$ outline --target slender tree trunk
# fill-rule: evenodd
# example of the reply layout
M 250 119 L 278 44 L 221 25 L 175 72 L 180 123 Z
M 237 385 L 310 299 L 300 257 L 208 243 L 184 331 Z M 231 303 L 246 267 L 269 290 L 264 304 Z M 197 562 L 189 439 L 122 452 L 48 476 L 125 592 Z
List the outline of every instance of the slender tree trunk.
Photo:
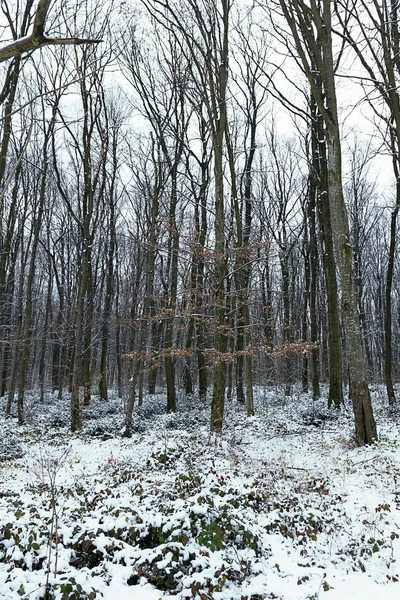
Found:
M 283 338 L 285 343 L 289 346 L 292 341 L 292 329 L 290 305 L 290 283 L 289 258 L 285 242 L 284 245 L 281 249 L 282 256 L 280 261 L 281 265 L 282 277 L 283 312 Z M 292 371 L 292 359 L 289 351 L 286 351 L 284 358 L 284 390 L 285 396 L 290 396 L 292 389 L 293 378 Z
M 39 368 L 40 399 L 42 403 L 44 400 L 44 396 L 46 380 L 46 357 L 48 345 L 48 334 L 51 317 L 52 293 L 53 284 L 51 275 L 52 269 L 51 261 L 49 259 L 48 268 L 48 282 L 45 312 L 44 326 L 43 331 L 43 337 L 41 345 Z
M 21 242 L 21 264 L 19 277 L 18 292 L 17 323 L 15 330 L 15 340 L 13 358 L 11 366 L 9 386 L 6 409 L 6 414 L 10 416 L 18 380 L 17 381 L 20 355 L 20 341 L 22 336 L 23 326 L 23 295 L 25 271 L 27 264 L 26 253 L 23 240 Z M 21 415 L 21 421 L 23 421 L 23 412 Z M 31 240 L 29 240 L 28 247 L 30 246 Z
M 132 427 L 133 411 L 135 403 L 136 395 L 136 369 L 133 374 L 129 392 L 128 400 L 126 408 L 125 429 L 123 437 L 131 437 L 132 433 Z
M 11 257 L 11 245 L 17 214 L 18 183 L 21 172 L 21 160 L 18 156 L 9 212 L 4 242 L 1 247 L 0 264 L 0 322 L 3 339 L 8 340 L 9 336 L 9 325 L 11 313 L 7 291 L 8 286 L 6 282 L 7 276 L 7 266 Z M 16 56 L 14 60 L 12 69 L 7 78 L 5 86 L 8 97 L 4 104 L 4 112 L 2 124 L 2 133 L 0 156 L 0 220 L 1 230 L 3 230 L 4 208 L 4 199 L 6 188 L 6 169 L 9 144 L 12 132 L 12 116 L 21 65 L 21 56 Z M 1 395 L 6 394 L 6 384 L 11 356 L 10 347 L 7 343 L 1 345 L 0 373 L 1 379 Z
M 115 316 L 116 322 L 115 339 L 116 355 L 117 377 L 117 389 L 118 397 L 121 398 L 123 397 L 123 376 L 121 355 L 122 353 L 121 330 L 120 319 L 120 292 L 119 271 L 120 273 L 119 264 L 119 259 L 118 244 L 116 243 L 115 253 L 116 257 L 116 281 L 115 304 Z
M 229 359 L 226 369 L 226 397 L 228 401 L 231 401 L 233 396 L 235 365 L 234 359 L 235 355 L 235 336 L 230 335 L 227 341 L 227 348 Z M 232 292 L 233 278 L 228 276 L 226 277 L 226 295 L 228 306 L 228 311 L 229 315 L 227 319 L 227 327 L 232 333 L 235 329 L 234 316 L 234 304 L 235 300 Z
M 150 325 L 152 348 L 154 354 L 154 331 L 157 326 L 154 316 L 154 276 L 156 252 L 156 245 L 158 232 L 159 204 L 159 196 L 162 184 L 160 164 L 157 160 L 155 143 L 152 138 L 152 160 L 154 167 L 154 182 L 151 199 L 151 207 L 149 241 L 148 250 L 146 256 L 145 286 L 142 316 L 139 327 L 137 347 L 138 349 L 138 355 L 133 366 L 133 373 L 130 382 L 130 387 L 126 412 L 126 435 L 130 434 L 130 427 L 136 394 L 136 385 L 138 385 L 138 405 L 141 406 L 143 402 L 144 371 L 145 361 L 144 357 L 145 351 L 145 345 L 148 325 Z M 155 379 L 154 381 L 154 391 L 151 389 L 151 380 L 153 375 L 153 371 L 151 368 L 149 378 L 149 393 L 155 392 Z M 140 273 L 137 269 L 137 278 L 134 289 L 138 289 Z M 132 312 L 136 308 L 132 305 Z
M 177 294 L 178 278 L 179 233 L 176 220 L 177 190 L 177 163 L 176 163 L 171 174 L 171 184 L 172 188 L 169 215 L 170 239 L 170 284 L 168 308 L 172 317 L 166 320 L 165 348 L 166 352 L 165 359 L 165 369 L 167 388 L 167 412 L 176 412 L 175 366 L 174 362 L 174 357 L 172 353 Z
M 304 285 L 305 288 L 303 297 L 302 322 L 302 337 L 303 341 L 307 341 L 308 337 L 308 311 L 310 303 L 310 246 L 308 238 L 308 228 L 309 226 L 307 216 L 305 213 L 304 220 L 304 235 L 303 246 L 304 268 L 304 276 L 305 280 Z M 309 384 L 308 380 L 309 374 L 309 357 L 305 352 L 302 362 L 302 389 L 303 393 L 308 393 L 309 389 Z M 311 305 L 310 307 L 310 313 L 311 311 Z
M 197 240 L 197 245 L 195 250 L 196 258 L 194 266 L 196 275 L 195 286 L 194 309 L 199 316 L 203 313 L 204 285 L 204 270 L 205 266 L 204 257 L 204 252 L 206 241 L 208 224 L 207 203 L 207 191 L 209 184 L 209 169 L 210 155 L 208 147 L 208 125 L 202 113 L 202 108 L 201 106 L 199 111 L 200 131 L 200 135 L 202 143 L 202 153 L 200 165 L 201 175 L 200 187 L 195 208 L 195 228 Z M 198 380 L 198 389 L 200 402 L 205 401 L 207 394 L 207 370 L 206 360 L 204 352 L 205 345 L 204 330 L 204 320 L 200 317 L 194 321 L 195 330 L 194 335 L 197 358 Z
M 318 183 L 316 179 L 315 169 L 313 168 L 311 176 L 308 211 L 308 218 L 310 234 L 310 333 L 310 342 L 315 345 L 318 341 L 317 299 L 318 265 L 318 248 L 316 226 L 316 198 L 318 187 Z M 312 394 L 314 400 L 320 397 L 319 374 L 319 348 L 315 347 L 311 351 L 310 361 L 311 365 L 311 376 Z M 313 147 L 313 154 L 316 149 Z
M 270 267 L 269 246 L 266 247 L 266 255 L 264 265 L 261 276 L 261 292 L 263 309 L 264 325 L 264 333 L 266 345 L 269 350 L 272 351 L 274 343 L 274 339 L 273 332 L 274 328 L 273 323 L 273 308 L 272 293 L 270 271 Z M 274 375 L 275 367 L 273 358 L 270 355 L 268 350 L 266 356 L 267 384 L 271 385 L 276 379 Z
M 116 243 L 116 223 L 114 197 L 114 187 L 112 184 L 110 193 L 111 195 L 109 203 L 110 216 L 109 217 L 109 236 L 108 245 L 107 268 L 105 296 L 103 314 L 103 320 L 101 338 L 101 352 L 99 389 L 100 397 L 103 401 L 107 401 L 108 396 L 107 385 L 108 380 L 107 375 L 108 349 L 110 330 L 110 322 L 114 292 L 114 263 Z M 114 169 L 116 169 L 116 148 L 114 143 L 113 155 L 114 153 Z M 118 360 L 118 349 L 117 354 L 116 360 Z
M 67 337 L 64 325 L 65 309 L 65 267 L 63 259 L 61 262 L 61 274 L 59 274 L 57 265 L 54 254 L 51 255 L 54 276 L 58 293 L 58 304 L 57 317 L 54 326 L 52 345 L 52 360 L 51 373 L 52 391 L 58 390 L 58 396 L 60 400 L 62 397 L 63 386 L 65 385 L 67 341 Z M 64 241 L 61 239 L 61 257 L 64 257 Z
M 101 347 L 100 370 L 99 394 L 102 401 L 107 401 L 108 397 L 108 378 L 107 374 L 108 352 L 109 333 L 110 329 L 109 324 L 111 316 L 111 312 L 113 296 L 113 279 L 114 275 L 113 268 L 114 254 L 112 246 L 114 245 L 110 238 L 109 243 L 107 265 L 107 275 L 103 314 L 103 321 L 101 335 Z
M 214 278 L 215 316 L 215 335 L 214 339 L 215 357 L 213 392 L 211 419 L 211 431 L 221 433 L 223 424 L 226 386 L 226 368 L 225 357 L 227 346 L 227 338 L 225 330 L 226 324 L 226 308 L 225 285 L 226 270 L 225 249 L 225 221 L 224 198 L 224 167 L 223 163 L 224 151 L 223 147 L 227 124 L 227 112 L 226 95 L 228 74 L 229 70 L 228 63 L 228 41 L 230 4 L 228 0 L 222 0 L 221 14 L 216 17 L 220 20 L 221 34 L 221 43 L 220 56 L 218 62 L 218 73 L 214 73 L 214 66 L 210 67 L 210 76 L 218 88 L 210 92 L 218 102 L 219 115 L 213 114 L 215 121 L 213 139 L 214 157 L 215 193 L 215 255 Z
M 92 328 L 94 313 L 94 298 L 93 283 L 92 260 L 92 256 L 91 245 L 88 245 L 85 253 L 88 257 L 84 259 L 87 261 L 88 276 L 87 279 L 85 309 L 85 321 L 83 337 L 84 337 L 83 346 L 82 366 L 83 400 L 83 406 L 90 406 L 91 396 L 92 362 Z
M 71 430 L 76 431 L 80 429 L 82 425 L 82 420 L 80 404 L 80 388 L 82 380 L 82 364 L 84 345 L 84 310 L 87 285 L 89 275 L 87 262 L 84 260 L 80 276 L 77 300 L 77 307 L 75 331 L 74 357 L 73 361 L 72 374 L 71 405 Z
M 386 277 L 385 298 L 385 354 L 384 359 L 385 381 L 389 405 L 393 405 L 396 401 L 396 399 L 393 382 L 392 367 L 393 362 L 392 323 L 392 293 L 396 243 L 397 217 L 400 206 L 400 183 L 398 179 L 396 189 L 397 194 L 396 205 L 391 215 L 390 232 L 390 238 L 388 264 Z
M 211 431 L 219 433 L 222 431 L 224 413 L 226 369 L 225 356 L 227 345 L 227 341 L 225 329 L 226 323 L 225 315 L 226 311 L 225 282 L 226 269 L 225 264 L 225 242 L 224 187 L 223 182 L 224 178 L 223 161 L 223 141 L 224 131 L 220 131 L 215 140 L 214 147 L 215 177 L 215 255 L 214 278 L 215 318 L 215 334 L 214 338 L 215 358 L 213 392 L 211 420 Z
M 207 233 L 207 190 L 209 177 L 208 176 L 208 162 L 206 148 L 206 142 L 203 134 L 203 144 L 204 148 L 203 152 L 202 171 L 202 180 L 200 194 L 200 214 L 201 216 L 199 230 L 199 258 L 197 268 L 196 297 L 196 310 L 201 314 L 203 310 L 204 280 L 204 249 Z M 198 369 L 198 380 L 199 398 L 201 402 L 206 400 L 208 383 L 206 358 L 204 352 L 205 345 L 204 326 L 203 318 L 196 322 L 197 367 Z
M 248 198 L 246 198 L 246 239 L 243 234 L 242 213 L 239 204 L 238 193 L 236 181 L 236 173 L 233 148 L 228 130 L 225 133 L 231 178 L 232 202 L 236 225 L 236 253 L 235 280 L 237 311 L 236 344 L 236 391 L 238 403 L 246 404 L 246 397 L 243 384 L 244 364 L 246 367 L 247 416 L 252 416 L 254 412 L 253 387 L 253 372 L 250 329 L 250 316 L 248 298 L 248 283 L 250 272 L 245 266 L 246 254 L 245 249 L 248 245 L 251 225 L 251 212 L 250 197 L 251 192 L 250 181 L 246 182 L 246 190 Z M 251 161 L 246 167 L 251 170 Z
M 313 121 L 315 128 L 313 132 L 314 147 L 313 154 L 315 168 L 319 181 L 317 203 L 323 250 L 322 254 L 327 298 L 328 336 L 329 370 L 329 380 L 328 407 L 340 408 L 343 402 L 342 358 L 341 341 L 340 312 L 338 298 L 338 287 L 336 271 L 336 261 L 334 251 L 328 184 L 328 175 L 326 153 L 325 135 L 322 118 L 314 113 L 315 117 Z
M 183 375 L 183 382 L 186 396 L 191 396 L 193 393 L 192 363 L 192 356 L 188 355 L 185 360 Z M 193 339 L 195 331 L 194 319 L 190 318 L 189 322 L 188 329 L 187 339 L 185 344 L 187 353 L 191 354 L 193 345 Z
M 14 176 L 14 183 L 11 195 L 11 199 L 5 233 L 0 255 L 0 320 L 2 336 L 6 343 L 0 345 L 1 361 L 1 396 L 5 395 L 7 388 L 7 382 L 12 360 L 10 327 L 12 310 L 12 300 L 15 283 L 15 268 L 17 260 L 17 253 L 22 241 L 23 233 L 19 227 L 16 236 L 15 231 L 17 228 L 17 216 L 21 211 L 21 207 L 18 206 L 18 197 L 20 185 L 21 171 L 21 162 L 19 159 Z M 26 205 L 21 214 L 20 213 L 21 223 L 25 223 L 26 211 Z
M 159 371 L 160 363 L 159 357 L 162 334 L 163 323 L 158 323 L 154 321 L 151 325 L 151 341 L 152 355 L 150 366 L 150 371 L 148 377 L 148 391 L 149 395 L 155 395 L 156 391 L 157 379 Z M 154 302 L 152 306 L 154 307 Z
M 62 315 L 62 304 L 60 303 L 57 313 L 57 317 L 54 326 L 55 330 L 53 335 L 52 346 L 52 358 L 51 379 L 52 391 L 61 391 L 63 387 L 62 365 L 61 358 L 61 343 L 60 339 L 62 335 L 63 322 Z
M 26 377 L 32 333 L 32 315 L 33 301 L 32 297 L 34 280 L 36 271 L 36 259 L 46 202 L 47 175 L 49 162 L 48 157 L 48 146 L 53 130 L 57 108 L 57 103 L 52 108 L 52 118 L 49 126 L 45 133 L 43 145 L 43 163 L 38 198 L 38 202 L 33 219 L 33 230 L 30 262 L 25 291 L 26 296 L 24 325 L 23 330 L 23 339 L 19 367 L 19 375 L 18 398 L 17 402 L 18 410 L 18 422 L 20 425 L 24 423 L 24 397 L 26 382 Z

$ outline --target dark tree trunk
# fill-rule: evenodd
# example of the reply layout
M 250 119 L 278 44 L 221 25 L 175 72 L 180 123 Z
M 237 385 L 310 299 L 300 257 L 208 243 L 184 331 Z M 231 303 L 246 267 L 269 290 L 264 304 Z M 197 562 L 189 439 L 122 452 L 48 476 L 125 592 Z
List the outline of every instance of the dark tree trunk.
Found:
M 340 408 L 343 402 L 342 360 L 341 339 L 340 314 L 338 298 L 338 288 L 336 270 L 336 262 L 334 251 L 331 215 L 329 201 L 328 178 L 325 137 L 322 118 L 314 113 L 315 130 L 313 132 L 313 139 L 315 140 L 314 161 L 316 156 L 320 159 L 315 162 L 319 180 L 318 201 L 317 205 L 323 252 L 323 263 L 327 298 L 329 371 L 328 407 Z
M 392 370 L 393 358 L 392 347 L 393 349 L 392 336 L 392 298 L 393 276 L 395 257 L 396 242 L 397 218 L 400 206 L 400 182 L 397 178 L 397 183 L 396 190 L 397 194 L 396 205 L 391 215 L 389 253 L 386 279 L 385 296 L 385 355 L 384 359 L 385 375 L 385 382 L 388 398 L 389 405 L 393 405 L 396 401 L 395 391 L 394 390 Z

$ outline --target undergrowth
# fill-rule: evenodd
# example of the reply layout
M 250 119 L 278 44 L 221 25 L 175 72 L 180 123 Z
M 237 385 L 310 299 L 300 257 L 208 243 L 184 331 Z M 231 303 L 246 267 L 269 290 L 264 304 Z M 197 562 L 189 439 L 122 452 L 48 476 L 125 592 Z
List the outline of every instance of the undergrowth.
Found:
M 229 417 L 234 425 L 221 439 L 211 438 L 206 429 L 196 428 L 188 432 L 171 426 L 171 415 L 162 419 L 153 405 L 143 416 L 145 429 L 154 428 L 144 435 L 140 427 L 131 441 L 122 441 L 108 424 L 111 410 L 102 408 L 96 434 L 94 425 L 86 428 L 80 439 L 64 430 L 56 437 L 52 428 L 23 430 L 24 451 L 33 457 L 23 492 L 18 495 L 10 489 L 0 496 L 4 508 L 0 528 L 0 582 L 8 599 L 87 600 L 107 598 L 107 588 L 117 579 L 128 587 L 151 585 L 166 598 L 205 600 L 226 599 L 251 600 L 280 597 L 279 586 L 263 584 L 262 593 L 255 593 L 250 584 L 272 572 L 277 580 L 288 577 L 286 556 L 291 556 L 300 572 L 292 573 L 293 581 L 305 591 L 302 597 L 319 597 L 322 592 L 332 589 L 331 573 L 340 568 L 347 572 L 368 573 L 378 566 L 382 576 L 380 582 L 396 583 L 398 579 L 399 529 L 396 523 L 397 500 L 363 508 L 355 520 L 344 494 L 338 493 L 341 482 L 362 472 L 366 480 L 381 478 L 395 490 L 399 473 L 390 455 L 394 445 L 384 438 L 380 449 L 386 453 L 379 462 L 367 460 L 360 465 L 355 450 L 347 449 L 345 457 L 340 453 L 331 473 L 315 475 L 307 467 L 292 467 L 286 463 L 283 455 L 274 460 L 260 459 L 254 462 L 247 449 L 253 421 L 240 423 L 236 413 Z M 305 436 L 304 430 L 299 430 L 304 408 L 297 422 L 271 425 L 270 438 Z M 78 439 L 81 448 L 92 448 L 93 457 L 105 447 L 110 450 L 90 468 L 90 461 L 72 450 Z M 332 447 L 319 422 L 307 425 L 317 431 L 321 452 Z M 4 461 L 0 468 L 24 473 L 23 463 Z M 37 453 L 46 439 L 47 453 Z M 337 441 L 343 438 L 342 425 L 337 432 Z M 202 413 L 192 421 L 202 422 Z M 330 428 L 333 420 L 325 419 Z

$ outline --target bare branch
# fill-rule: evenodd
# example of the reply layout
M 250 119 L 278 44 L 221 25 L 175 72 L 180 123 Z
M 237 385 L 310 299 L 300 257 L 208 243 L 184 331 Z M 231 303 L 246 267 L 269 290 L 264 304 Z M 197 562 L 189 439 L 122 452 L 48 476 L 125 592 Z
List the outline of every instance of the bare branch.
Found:
M 20 38 L 8 44 L 0 49 L 0 63 L 21 54 L 33 51 L 39 48 L 47 46 L 66 45 L 98 44 L 103 40 L 97 39 L 73 38 L 50 38 L 45 35 L 44 30 L 46 20 L 51 0 L 40 0 L 36 11 L 32 33 L 28 36 Z

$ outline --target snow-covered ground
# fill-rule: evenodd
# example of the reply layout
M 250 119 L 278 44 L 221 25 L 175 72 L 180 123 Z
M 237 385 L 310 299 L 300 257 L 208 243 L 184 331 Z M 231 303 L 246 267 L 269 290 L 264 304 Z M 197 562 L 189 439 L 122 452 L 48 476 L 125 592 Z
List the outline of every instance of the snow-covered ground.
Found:
M 123 402 L 114 396 L 107 404 L 94 403 L 86 412 L 84 429 L 78 435 L 68 432 L 68 398 L 59 401 L 49 393 L 40 406 L 33 393 L 28 399 L 28 425 L 19 429 L 14 418 L 4 419 L 4 399 L 0 405 L 0 598 L 17 599 L 54 599 L 158 600 L 167 598 L 206 600 L 260 600 L 264 598 L 347 600 L 398 600 L 400 596 L 400 477 L 399 416 L 388 413 L 382 388 L 373 392 L 380 441 L 368 448 L 354 446 L 352 411 L 327 411 L 322 401 L 314 405 L 309 397 L 299 394 L 285 400 L 278 390 L 258 390 L 256 401 L 257 416 L 248 420 L 237 403 L 228 404 L 225 429 L 221 439 L 209 434 L 209 406 L 200 406 L 196 399 L 181 399 L 177 415 L 166 415 L 163 394 L 148 400 L 135 414 L 133 438 L 122 439 Z

